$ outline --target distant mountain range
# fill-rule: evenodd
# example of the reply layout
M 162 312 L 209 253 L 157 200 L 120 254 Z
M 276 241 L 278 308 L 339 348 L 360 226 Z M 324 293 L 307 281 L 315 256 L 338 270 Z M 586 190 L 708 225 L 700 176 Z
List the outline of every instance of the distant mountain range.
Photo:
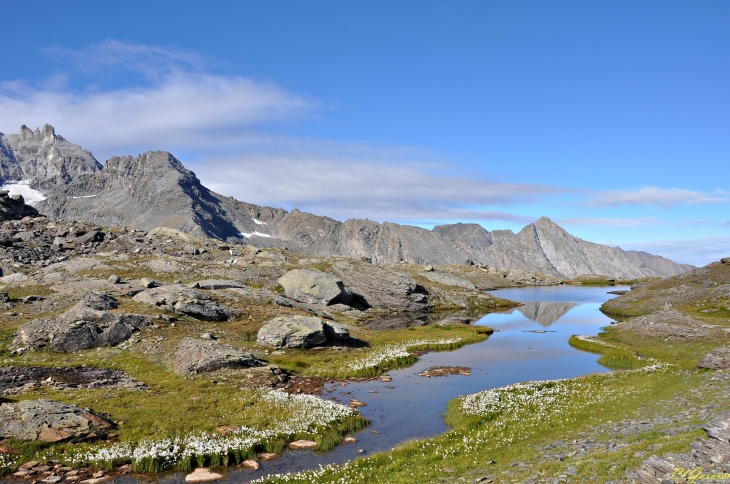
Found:
M 145 230 L 165 226 L 230 242 L 249 243 L 256 246 L 276 246 L 310 254 L 373 258 L 374 262 L 406 262 L 426 264 L 462 264 L 469 260 L 497 268 L 527 270 L 569 279 L 586 274 L 599 274 L 617 278 L 636 278 L 648 276 L 671 276 L 694 268 L 655 255 L 596 244 L 574 237 L 545 217 L 525 227 L 516 234 L 508 230 L 488 231 L 476 224 L 457 224 L 437 226 L 432 231 L 412 226 L 352 219 L 342 222 L 323 216 L 250 204 L 218 194 L 204 187 L 193 172 L 187 169 L 170 153 L 158 151 L 146 153 L 137 157 L 112 157 L 102 166 L 91 153 L 55 134 L 54 128 L 47 124 L 41 131 L 22 126 L 19 134 L 0 134 L 0 181 L 9 191 L 23 194 L 25 199 L 42 213 L 56 219 L 79 220 L 102 225 L 120 225 Z

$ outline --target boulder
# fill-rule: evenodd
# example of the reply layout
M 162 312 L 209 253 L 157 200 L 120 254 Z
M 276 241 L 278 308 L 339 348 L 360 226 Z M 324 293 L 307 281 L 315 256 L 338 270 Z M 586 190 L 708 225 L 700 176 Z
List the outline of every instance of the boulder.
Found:
M 322 322 L 319 318 L 302 316 L 288 316 L 276 317 L 265 324 L 258 332 L 257 341 L 260 345 L 271 348 L 307 348 L 325 343 L 326 339 L 324 326 Z
M 174 371 L 179 374 L 187 375 L 213 371 L 223 368 L 240 368 L 264 365 L 255 355 L 233 346 L 219 343 L 213 340 L 201 340 L 189 338 L 185 338 L 179 344 L 175 353 L 176 357 L 174 361 Z
M 211 301 L 189 300 L 185 301 L 178 301 L 173 306 L 174 313 L 187 315 L 197 319 L 209 321 L 223 321 L 227 320 L 230 314 L 233 314 L 233 311 L 229 309 L 225 309 Z
M 712 351 L 703 357 L 698 363 L 697 368 L 713 369 L 718 370 L 722 370 L 730 368 L 730 348 L 720 348 Z
M 81 301 L 55 319 L 47 318 L 33 320 L 20 328 L 13 342 L 13 346 L 33 349 L 50 348 L 57 352 L 71 352 L 106 345 L 114 346 L 128 339 L 132 333 L 150 322 L 146 317 L 138 315 L 122 315 L 110 313 L 105 310 L 119 307 L 116 299 L 108 295 L 93 292 L 84 296 Z
M 422 273 L 422 276 L 432 281 L 442 285 L 460 287 L 473 290 L 477 289 L 473 283 L 465 279 L 448 273 L 432 271 Z
M 134 301 L 148 304 L 181 314 L 187 315 L 198 319 L 214 321 L 226 321 L 230 315 L 237 314 L 234 310 L 222 307 L 213 301 L 211 297 L 200 291 L 177 284 L 150 288 L 139 293 L 133 297 Z
M 108 420 L 85 409 L 52 400 L 42 399 L 38 400 L 28 400 L 17 403 L 5 403 L 0 406 L 0 438 L 14 438 L 27 441 L 38 440 L 53 442 L 86 435 L 90 433 L 103 434 L 114 428 L 114 424 Z
M 365 309 L 369 307 L 386 308 L 396 310 L 424 310 L 428 304 L 427 291 L 412 278 L 408 274 L 377 265 L 345 260 L 334 263 L 333 269 L 336 274 L 353 293 L 352 306 Z
M 286 296 L 304 303 L 328 305 L 338 303 L 347 304 L 353 296 L 351 292 L 338 277 L 317 271 L 308 269 L 296 269 L 288 272 L 278 279 L 278 282 L 284 289 Z
M 145 288 L 150 288 L 155 287 L 156 283 L 153 279 L 147 278 L 141 278 L 140 281 L 141 286 Z

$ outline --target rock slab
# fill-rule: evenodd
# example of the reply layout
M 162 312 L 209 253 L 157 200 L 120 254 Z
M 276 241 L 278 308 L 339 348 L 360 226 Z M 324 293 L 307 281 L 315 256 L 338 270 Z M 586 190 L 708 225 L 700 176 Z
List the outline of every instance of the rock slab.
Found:
M 109 430 L 114 428 L 114 424 L 108 420 L 85 409 L 52 400 L 41 399 L 24 401 L 17 403 L 5 403 L 0 406 L 0 437 L 7 438 L 14 438 L 27 441 L 38 440 L 53 442 L 64 440 L 73 437 L 83 436 L 92 432 L 99 434 L 105 434 Z
M 180 342 L 175 353 L 174 370 L 177 374 L 189 375 L 217 370 L 223 368 L 241 368 L 264 365 L 261 361 L 254 355 L 234 346 L 223 344 L 213 340 L 201 340 L 186 338 Z

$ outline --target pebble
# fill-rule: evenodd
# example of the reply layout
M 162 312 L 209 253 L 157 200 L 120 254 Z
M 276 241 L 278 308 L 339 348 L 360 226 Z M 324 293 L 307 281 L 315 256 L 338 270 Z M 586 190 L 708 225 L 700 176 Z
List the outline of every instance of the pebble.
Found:
M 296 450 L 300 450 L 313 449 L 317 447 L 318 443 L 314 441 L 308 440 L 298 440 L 292 442 L 288 445 L 289 449 Z
M 185 477 L 185 482 L 207 482 L 216 480 L 221 479 L 224 475 L 213 472 L 207 468 L 197 468 L 190 474 Z

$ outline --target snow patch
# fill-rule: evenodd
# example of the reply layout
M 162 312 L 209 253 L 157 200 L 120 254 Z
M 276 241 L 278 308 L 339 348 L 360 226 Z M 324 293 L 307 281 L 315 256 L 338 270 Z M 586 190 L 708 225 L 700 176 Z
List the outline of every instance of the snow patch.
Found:
M 251 219 L 258 225 L 262 225 L 267 223 L 258 220 L 254 218 Z
M 267 234 L 261 233 L 257 231 L 252 232 L 254 233 L 246 233 L 240 232 L 240 235 L 244 237 L 249 238 L 253 236 L 265 237 L 270 238 L 275 238 L 277 237 Z
M 0 190 L 7 190 L 11 197 L 20 194 L 23 198 L 26 204 L 32 206 L 38 202 L 44 201 L 47 198 L 40 191 L 33 189 L 29 186 L 31 180 L 22 180 L 20 181 L 12 181 L 3 185 Z
M 98 194 L 95 194 L 93 195 L 80 196 L 68 197 L 69 198 L 73 199 L 86 198 L 90 198 L 98 196 Z

